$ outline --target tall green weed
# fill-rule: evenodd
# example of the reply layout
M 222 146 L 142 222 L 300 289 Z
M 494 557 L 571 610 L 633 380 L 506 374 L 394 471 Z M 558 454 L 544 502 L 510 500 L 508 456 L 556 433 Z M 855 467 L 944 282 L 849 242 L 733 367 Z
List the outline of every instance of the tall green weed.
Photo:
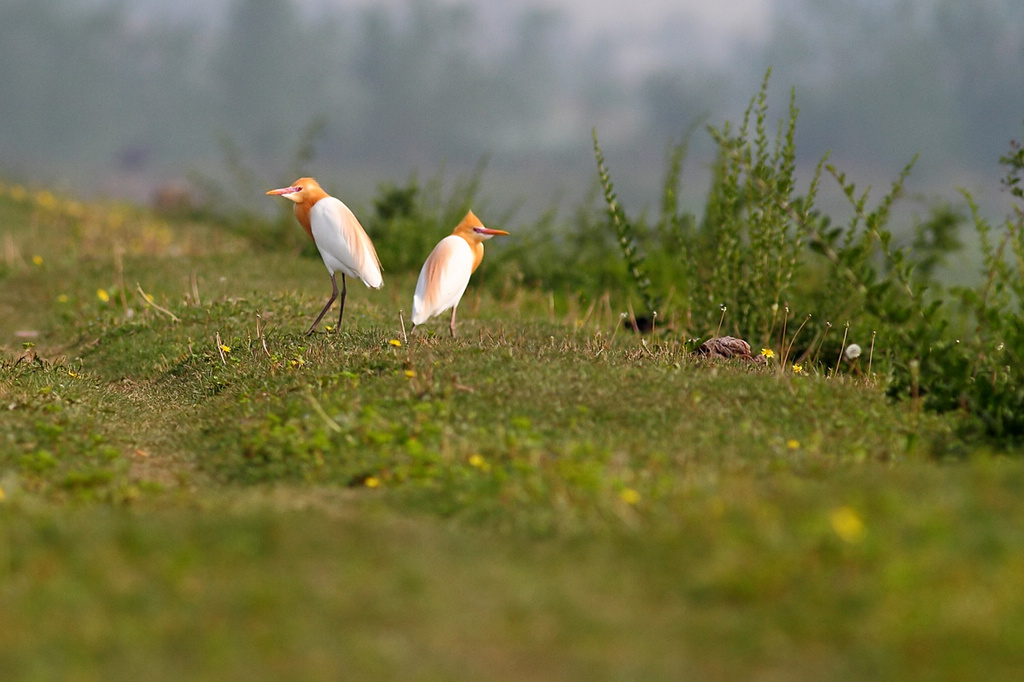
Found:
M 911 371 L 897 372 L 892 391 L 895 395 L 919 395 L 926 407 L 939 411 L 959 410 L 965 415 L 965 430 L 983 435 L 1005 445 L 1024 445 L 1024 257 L 1024 209 L 1018 202 L 996 231 L 983 216 L 970 193 L 963 191 L 983 257 L 983 266 L 979 285 L 953 288 L 950 293 L 966 314 L 967 325 L 955 335 L 946 333 L 928 348 L 920 348 Z M 1024 162 L 1019 147 L 1012 143 L 1010 153 L 1000 159 L 1005 171 L 1003 184 L 1017 200 L 1023 198 L 1019 181 Z
M 647 315 L 673 313 L 687 331 L 698 335 L 721 329 L 722 321 L 734 333 L 767 339 L 781 319 L 801 264 L 800 257 L 811 235 L 814 203 L 825 159 L 818 163 L 806 193 L 797 195 L 794 139 L 797 114 L 795 95 L 791 95 L 787 120 L 780 122 L 774 138 L 768 134 L 768 71 L 758 94 L 749 103 L 739 130 L 734 132 L 729 124 L 708 130 L 720 147 L 702 219 L 698 224 L 695 212 L 679 207 L 678 189 L 689 136 L 670 150 L 668 168 L 662 190 L 661 215 L 653 230 L 642 219 L 631 221 L 618 201 L 595 132 L 594 149 L 610 222 L 614 227 L 630 277 L 641 296 Z M 679 293 L 682 300 L 677 311 L 656 311 L 668 297 L 668 288 Z M 650 276 L 645 266 L 646 253 L 659 253 L 661 271 Z
M 871 342 L 869 361 L 892 397 L 914 400 L 934 412 L 961 411 L 964 430 L 1010 447 L 1024 442 L 1024 208 L 1018 202 L 998 230 L 992 228 L 969 193 L 962 192 L 984 262 L 977 285 L 946 288 L 935 274 L 946 255 L 962 247 L 959 231 L 965 220 L 962 210 L 946 205 L 933 207 L 929 216 L 909 230 L 891 227 L 894 204 L 901 199 L 915 160 L 911 160 L 877 202 L 823 157 L 817 164 L 805 192 L 797 193 L 795 131 L 798 110 L 791 92 L 788 113 L 771 137 L 767 124 L 769 71 L 735 132 L 729 124 L 709 130 L 719 150 L 701 221 L 679 204 L 677 191 L 687 140 L 671 149 L 662 195 L 660 219 L 652 228 L 644 218 L 630 219 L 617 197 L 595 130 L 594 149 L 609 231 L 618 243 L 625 272 L 648 315 L 668 313 L 678 331 L 695 336 L 729 332 L 767 346 L 780 343 L 787 356 L 818 364 L 825 375 L 844 369 L 862 372 L 853 344 Z M 1024 148 L 1012 141 L 1009 152 L 999 159 L 1005 170 L 1002 185 L 1015 199 L 1024 199 Z M 848 201 L 849 217 L 838 221 L 814 206 L 824 171 Z M 673 310 L 664 311 L 673 291 L 681 295 Z M 797 321 L 806 338 L 799 346 L 795 342 Z

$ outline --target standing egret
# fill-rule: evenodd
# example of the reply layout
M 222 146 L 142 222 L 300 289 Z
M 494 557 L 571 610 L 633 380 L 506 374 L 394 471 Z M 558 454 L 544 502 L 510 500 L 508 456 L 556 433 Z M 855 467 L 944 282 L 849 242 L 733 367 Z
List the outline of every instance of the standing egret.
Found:
M 353 213 L 343 202 L 327 194 L 312 177 L 299 178 L 292 186 L 267 191 L 267 195 L 283 196 L 295 203 L 294 212 L 298 221 L 313 240 L 331 277 L 333 291 L 330 298 L 305 335 L 310 335 L 338 296 L 336 273 L 341 272 L 342 285 L 338 323 L 339 331 L 343 315 L 347 290 L 345 275 L 357 277 L 369 287 L 377 289 L 383 286 L 380 263 L 372 243 Z
M 420 272 L 414 296 L 412 322 L 415 327 L 451 308 L 452 312 L 449 328 L 451 336 L 455 338 L 455 319 L 457 307 L 465 291 L 472 274 L 480 264 L 484 253 L 483 242 L 497 235 L 507 235 L 507 231 L 486 228 L 471 210 L 456 227 L 453 232 L 438 243 L 428 257 Z

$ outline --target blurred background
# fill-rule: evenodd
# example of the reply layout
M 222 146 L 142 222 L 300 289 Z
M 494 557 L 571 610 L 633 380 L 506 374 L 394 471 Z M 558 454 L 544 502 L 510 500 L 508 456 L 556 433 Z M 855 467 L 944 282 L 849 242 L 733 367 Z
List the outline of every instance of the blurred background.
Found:
M 908 187 L 926 197 L 951 196 L 958 185 L 974 190 L 983 201 L 999 196 L 999 157 L 1024 128 L 1024 4 L 1017 0 L 671 0 L 527 0 L 523 2 L 415 0 L 6 0 L 0 7 L 0 176 L 91 196 L 111 196 L 147 201 L 170 184 L 207 177 L 245 167 L 253 184 L 268 187 L 291 181 L 296 158 L 308 159 L 301 172 L 322 176 L 352 206 L 367 205 L 378 185 L 444 167 L 457 172 L 488 160 L 481 193 L 501 204 L 529 211 L 581 198 L 595 178 L 590 132 L 596 126 L 622 197 L 635 208 L 657 202 L 667 143 L 694 129 L 684 178 L 690 191 L 701 195 L 714 148 L 703 126 L 737 122 L 770 66 L 773 113 L 785 117 L 791 87 L 796 91 L 798 162 L 809 168 L 829 149 L 833 163 L 862 183 L 885 189 L 914 154 L 921 154 Z

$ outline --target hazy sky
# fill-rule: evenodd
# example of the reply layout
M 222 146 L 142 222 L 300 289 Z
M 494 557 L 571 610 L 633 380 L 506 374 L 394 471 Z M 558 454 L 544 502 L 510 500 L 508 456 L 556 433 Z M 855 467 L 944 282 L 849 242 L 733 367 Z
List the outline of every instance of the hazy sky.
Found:
M 510 3 L 505 0 L 433 0 L 439 4 L 467 6 L 476 9 L 483 21 L 500 33 L 502 21 L 520 13 L 526 8 L 544 8 L 563 16 L 569 40 L 576 44 L 589 44 L 604 37 L 614 40 L 620 62 L 617 66 L 625 71 L 642 71 L 664 61 L 664 43 L 671 40 L 680 43 L 679 48 L 710 62 L 723 62 L 736 42 L 760 42 L 767 37 L 774 0 L 640 0 L 633 2 L 618 0 L 529 0 L 525 3 Z M 135 0 L 134 9 L 144 15 L 154 11 L 167 18 L 192 18 L 205 15 L 218 22 L 223 18 L 235 0 Z M 314 15 L 329 9 L 387 5 L 399 9 L 408 6 L 408 0 L 294 0 L 303 11 Z M 91 4 L 103 4 L 106 0 L 82 0 Z
M 63 65 L 20 99 L 4 97 L 6 128 L 19 131 L 0 139 L 6 158 L 38 160 L 41 147 L 60 162 L 81 161 L 90 152 L 111 163 L 136 148 L 150 149 L 152 165 L 192 162 L 235 117 L 236 142 L 256 154 L 279 155 L 294 148 L 295 126 L 275 117 L 281 110 L 302 121 L 328 117 L 321 153 L 398 160 L 401 174 L 419 158 L 477 159 L 486 153 L 519 161 L 543 154 L 589 169 L 590 130 L 597 125 L 610 158 L 652 156 L 635 162 L 641 168 L 661 167 L 664 141 L 700 119 L 715 125 L 737 120 L 771 65 L 772 119 L 783 113 L 791 86 L 797 93 L 801 113 L 798 140 L 803 158 L 817 159 L 826 150 L 851 164 L 886 173 L 921 152 L 916 174 L 936 171 L 958 177 L 980 165 L 994 173 L 999 154 L 1020 130 L 1024 0 L 637 0 L 264 0 L 249 10 L 274 16 L 261 37 L 239 9 L 243 0 L 49 0 L 35 5 L 41 16 L 72 16 L 71 24 L 54 19 L 25 41 L 7 40 L 4 64 L 62 65 L 59 46 L 72 44 L 66 54 L 82 56 L 96 87 L 68 95 L 81 82 Z M 296 95 L 301 80 L 276 68 L 303 50 L 287 41 L 291 30 L 334 42 L 312 43 L 330 72 L 327 87 L 307 87 L 313 96 Z M 126 54 L 152 56 L 135 67 L 88 45 L 90 31 L 105 37 L 103 16 L 127 20 L 117 31 Z M 471 107 L 452 107 L 453 94 L 480 93 Z M 84 20 L 97 7 L 116 9 L 76 28 L 76 8 Z M 67 115 L 89 132 L 54 140 L 54 134 L 71 130 Z M 303 21 L 290 23 L 274 11 L 295 6 Z M 374 24 L 364 11 L 385 7 L 391 15 Z M 248 32 L 224 31 L 233 12 Z M 707 136 L 698 136 L 693 150 L 715 152 Z M 7 71 L 36 86 L 28 68 Z M 360 41 L 366 31 L 384 30 L 383 38 Z M 18 61 L 16 49 L 46 57 Z M 259 75 L 247 74 L 255 56 L 260 57 Z M 407 22 L 416 12 L 425 23 L 414 29 Z M 283 44 L 274 44 L 272 27 L 281 27 Z M 232 107 L 245 98 L 261 105 Z M 439 6 L 460 11 L 428 11 Z
M 766 35 L 772 0 L 721 0 L 715 3 L 704 0 L 640 0 L 632 2 L 620 0 L 531 0 L 527 3 L 515 5 L 514 10 L 521 11 L 525 5 L 547 8 L 564 16 L 574 40 L 588 43 L 603 36 L 613 37 L 622 46 L 621 53 L 627 62 L 623 68 L 639 68 L 649 66 L 654 56 L 653 50 L 644 46 L 663 40 L 668 35 L 700 40 L 699 51 L 709 57 L 721 58 L 734 41 L 763 39 Z M 479 0 L 467 3 L 462 0 L 443 0 L 450 4 L 464 4 L 485 9 L 487 14 L 499 13 L 510 4 L 505 0 Z M 380 0 L 345 0 L 351 4 L 379 4 Z M 310 5 L 320 4 L 325 0 L 301 0 Z
M 746 40 L 760 41 L 766 36 L 772 4 L 770 0 L 729 0 L 714 2 L 703 0 L 641 0 L 637 2 L 624 2 L 620 0 L 586 0 L 582 2 L 559 0 L 534 0 L 538 4 L 563 12 L 571 21 L 575 30 L 585 39 L 595 38 L 603 34 L 633 39 L 634 44 L 628 49 L 638 54 L 643 52 L 643 42 L 652 37 L 681 30 L 684 36 L 697 35 L 706 48 L 724 47 L 735 41 Z

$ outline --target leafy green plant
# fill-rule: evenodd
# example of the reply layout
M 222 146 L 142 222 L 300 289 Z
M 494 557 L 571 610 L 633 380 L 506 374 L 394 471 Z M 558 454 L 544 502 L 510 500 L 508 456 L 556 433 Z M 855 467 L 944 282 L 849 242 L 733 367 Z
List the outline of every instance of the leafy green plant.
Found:
M 1009 152 L 999 158 L 1006 171 L 1001 183 L 1014 197 L 1024 199 L 1024 188 L 1022 184 L 1024 176 L 1024 145 L 1016 140 L 1011 140 Z
M 656 290 L 645 264 L 645 251 L 669 254 L 668 273 L 656 280 L 684 295 L 683 316 L 693 333 L 705 333 L 721 326 L 723 312 L 728 312 L 727 327 L 734 332 L 767 340 L 792 289 L 812 227 L 814 202 L 824 161 L 819 162 L 805 196 L 796 195 L 795 166 L 795 126 L 798 113 L 792 93 L 787 118 L 781 122 L 774 138 L 769 137 L 767 95 L 770 69 L 758 94 L 750 102 L 738 131 L 733 133 L 728 123 L 722 129 L 708 128 L 720 148 L 701 223 L 697 225 L 694 213 L 680 209 L 677 192 L 689 136 L 671 150 L 662 195 L 661 216 L 654 231 L 630 221 L 617 198 L 594 132 L 594 147 L 609 220 L 617 235 L 627 269 L 650 315 L 667 296 L 667 290 Z
M 683 293 L 686 327 L 698 334 L 727 330 L 768 344 L 777 332 L 786 346 L 786 324 L 797 309 L 805 311 L 809 346 L 791 352 L 839 358 L 829 372 L 838 370 L 849 339 L 882 338 L 885 345 L 873 359 L 888 377 L 888 394 L 920 401 L 925 408 L 939 412 L 962 411 L 966 429 L 1006 444 L 1024 442 L 1024 333 L 1024 209 L 1017 205 L 996 236 L 971 196 L 964 192 L 984 262 L 979 285 L 945 289 L 935 271 L 948 254 L 962 247 L 958 234 L 965 217 L 950 205 L 935 206 L 926 220 L 915 224 L 911 238 L 901 244 L 889 222 L 916 159 L 909 162 L 877 204 L 844 173 L 820 159 L 804 196 L 795 194 L 795 126 L 798 112 L 792 92 L 787 116 L 772 140 L 767 132 L 767 73 L 759 93 L 751 100 L 738 130 L 708 128 L 720 148 L 701 223 L 695 224 L 692 213 L 679 210 L 676 191 L 685 154 L 685 141 L 671 151 L 664 185 L 660 221 L 650 230 L 642 219 L 631 222 L 617 199 L 595 131 L 594 150 L 609 223 L 614 230 L 629 277 L 651 315 L 664 303 L 669 286 Z M 827 170 L 852 209 L 848 220 L 837 222 L 813 208 L 823 170 Z M 1024 198 L 1024 149 L 1015 141 L 1000 161 L 1006 171 L 1001 183 L 1016 199 Z M 670 254 L 665 275 L 651 266 L 648 253 Z M 844 323 L 843 334 L 826 339 L 832 323 Z
M 865 209 L 867 193 L 857 195 L 855 186 L 833 169 L 829 169 L 854 207 L 853 219 L 844 229 L 822 229 L 814 245 L 828 256 L 834 289 L 817 297 L 821 308 L 828 310 L 827 301 L 845 301 L 842 313 L 854 318 L 862 333 L 869 327 L 886 339 L 891 366 L 889 395 L 921 401 L 924 408 L 940 412 L 961 411 L 963 429 L 1010 446 L 1024 441 L 1024 374 L 1019 370 L 1024 360 L 1024 321 L 1020 308 L 1024 293 L 1024 214 L 1017 205 L 997 236 L 969 192 L 963 191 L 984 263 L 978 284 L 946 290 L 934 277 L 934 268 L 947 253 L 961 247 L 955 232 L 962 218 L 946 206 L 933 210 L 931 220 L 918 226 L 912 243 L 898 248 L 887 226 L 891 205 L 901 192 L 909 165 L 874 211 Z M 1010 153 L 1000 159 L 1006 171 L 1002 184 L 1016 197 L 1021 166 L 1019 150 L 1012 142 Z
M 646 257 L 641 247 L 638 232 L 630 222 L 617 198 L 612 181 L 606 167 L 605 160 L 599 144 L 596 128 L 592 132 L 593 142 L 599 177 L 610 223 L 614 229 L 621 252 L 631 279 L 642 299 L 648 316 L 652 317 L 657 313 L 662 298 L 653 292 L 651 282 L 644 263 Z
M 513 238 L 498 244 L 502 249 L 500 258 L 486 260 L 485 264 L 499 275 L 503 286 L 537 288 L 568 298 L 577 296 L 594 300 L 613 290 L 620 291 L 630 286 L 629 276 L 621 266 L 621 253 L 614 234 L 604 229 L 605 213 L 594 208 L 602 190 L 596 178 L 584 199 L 576 205 L 570 215 L 563 217 L 557 204 L 550 207 L 536 220 L 530 224 L 516 226 Z
M 1024 213 L 1019 206 L 1014 206 L 1014 213 L 1005 219 L 1001 235 L 995 240 L 989 222 L 982 217 L 974 199 L 965 191 L 964 196 L 968 204 L 983 258 L 983 279 L 977 287 L 959 287 L 952 291 L 968 314 L 969 326 L 959 338 L 945 337 L 920 353 L 914 379 L 920 384 L 926 406 L 937 411 L 961 410 L 966 417 L 965 428 L 1005 444 L 1024 444 L 1024 350 L 1024 318 L 1021 307 L 1024 296 Z M 1011 153 L 1001 158 L 1006 174 L 1002 182 L 1014 196 L 1021 197 L 1018 186 L 1020 167 L 1018 148 L 1011 142 Z M 907 377 L 898 377 L 904 380 L 896 386 L 906 391 Z
M 868 205 L 869 191 L 858 192 L 856 185 L 832 166 L 826 167 L 849 202 L 852 213 L 845 225 L 835 227 L 829 217 L 819 217 L 809 233 L 808 249 L 819 259 L 819 277 L 813 283 L 805 283 L 805 297 L 801 303 L 814 313 L 818 325 L 827 320 L 843 321 L 848 327 L 848 335 L 861 339 L 877 334 L 886 340 L 886 357 L 906 349 L 928 347 L 940 338 L 944 331 L 945 313 L 937 302 L 941 297 L 940 284 L 928 276 L 940 258 L 939 251 L 955 241 L 937 242 L 931 250 L 915 251 L 911 244 L 899 246 L 889 226 L 892 206 L 902 196 L 904 184 L 913 165 L 912 160 L 902 171 L 889 190 L 873 208 Z M 842 346 L 828 348 L 837 353 L 843 352 Z
M 712 134 L 719 145 L 720 155 L 708 200 L 702 230 L 712 251 L 709 271 L 705 276 L 707 293 L 728 306 L 735 330 L 768 339 L 778 318 L 778 310 L 787 303 L 801 256 L 813 227 L 811 216 L 825 158 L 818 163 L 805 195 L 797 198 L 795 176 L 795 129 L 798 112 L 795 103 L 795 92 L 791 92 L 787 119 L 780 121 L 775 139 L 770 141 L 767 131 L 767 92 L 770 69 L 757 95 L 751 100 L 738 133 L 731 136 L 728 124 L 720 131 L 712 129 Z

